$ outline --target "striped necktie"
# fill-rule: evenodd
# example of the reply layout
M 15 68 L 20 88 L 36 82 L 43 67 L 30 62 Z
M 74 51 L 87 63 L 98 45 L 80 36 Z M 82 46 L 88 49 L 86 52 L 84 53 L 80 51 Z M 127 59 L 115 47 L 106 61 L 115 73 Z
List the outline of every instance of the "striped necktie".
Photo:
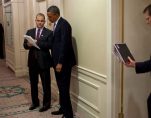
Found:
M 39 28 L 38 28 L 36 37 L 37 41 L 40 37 L 40 33 L 41 29 Z

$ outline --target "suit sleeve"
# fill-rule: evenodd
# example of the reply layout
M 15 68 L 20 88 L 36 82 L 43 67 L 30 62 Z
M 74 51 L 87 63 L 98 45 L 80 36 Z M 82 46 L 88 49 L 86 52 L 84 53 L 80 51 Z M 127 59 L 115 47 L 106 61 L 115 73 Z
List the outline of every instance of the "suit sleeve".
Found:
M 151 60 L 146 60 L 148 61 L 141 62 L 137 62 L 135 68 L 136 73 L 143 73 L 151 71 Z
M 69 41 L 70 43 L 71 37 L 71 29 L 70 25 L 66 24 L 65 25 L 61 27 L 61 41 L 60 45 L 61 43 L 60 48 L 60 53 L 58 63 L 62 64 L 64 61 L 66 54 L 69 50 L 68 49 L 70 48 L 68 48 L 70 44 Z

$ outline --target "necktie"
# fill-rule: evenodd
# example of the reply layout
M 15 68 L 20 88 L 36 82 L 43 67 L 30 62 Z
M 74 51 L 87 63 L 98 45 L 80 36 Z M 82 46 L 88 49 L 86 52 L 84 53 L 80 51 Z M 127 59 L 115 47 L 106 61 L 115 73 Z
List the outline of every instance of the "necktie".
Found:
M 40 29 L 38 29 L 36 37 L 37 41 L 40 37 Z

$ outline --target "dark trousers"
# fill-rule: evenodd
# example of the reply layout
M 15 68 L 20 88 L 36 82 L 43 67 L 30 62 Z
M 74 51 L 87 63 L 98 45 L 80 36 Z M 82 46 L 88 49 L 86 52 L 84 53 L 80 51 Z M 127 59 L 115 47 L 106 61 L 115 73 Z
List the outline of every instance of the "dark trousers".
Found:
M 31 87 L 31 93 L 32 103 L 36 105 L 39 104 L 38 93 L 38 76 L 40 73 L 41 83 L 42 81 L 43 93 L 43 105 L 51 105 L 51 90 L 50 83 L 51 85 L 50 76 L 50 69 L 46 69 L 42 70 L 44 69 L 39 69 L 38 67 L 30 68 L 29 66 L 30 85 Z
M 151 118 L 151 92 L 150 95 L 148 97 L 147 101 L 148 113 L 148 118 Z
M 70 85 L 71 71 L 71 67 L 67 67 L 69 68 L 62 68 L 62 71 L 59 73 L 55 71 L 55 73 L 57 84 L 59 91 L 59 98 L 60 106 L 61 106 L 60 110 L 62 110 L 65 117 L 68 118 L 73 118 L 73 114 L 71 102 L 70 97 Z

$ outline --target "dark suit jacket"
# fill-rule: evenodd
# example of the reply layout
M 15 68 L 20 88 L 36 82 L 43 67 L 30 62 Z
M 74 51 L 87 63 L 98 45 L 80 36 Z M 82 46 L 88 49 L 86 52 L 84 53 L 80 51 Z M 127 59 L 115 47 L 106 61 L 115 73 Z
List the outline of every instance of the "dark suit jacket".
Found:
M 40 38 L 37 42 L 37 44 L 40 48 L 40 50 L 34 47 L 28 47 L 27 45 L 27 41 L 28 40 L 24 39 L 24 44 L 23 44 L 25 49 L 29 50 L 28 57 L 28 66 L 30 67 L 34 67 L 35 65 L 35 61 L 37 61 L 38 65 L 41 69 L 47 69 L 51 67 L 52 65 L 52 58 L 50 54 L 49 50 L 51 47 L 51 40 L 53 36 L 52 30 L 51 32 L 49 29 L 45 28 L 43 28 L 43 30 L 40 36 Z M 37 28 L 33 28 L 33 29 L 28 30 L 26 34 L 27 35 L 31 36 L 34 40 L 35 39 L 36 29 Z
M 135 67 L 136 73 L 143 73 L 151 71 L 151 60 L 146 60 L 148 61 L 141 62 L 137 62 Z
M 72 67 L 73 66 L 76 64 L 74 50 L 73 51 L 72 40 L 72 30 L 70 25 L 66 20 L 61 17 L 58 22 L 55 29 L 54 34 L 53 42 L 52 47 L 52 54 L 54 65 L 55 66 L 59 63 L 63 65 L 64 67 L 64 65 Z

